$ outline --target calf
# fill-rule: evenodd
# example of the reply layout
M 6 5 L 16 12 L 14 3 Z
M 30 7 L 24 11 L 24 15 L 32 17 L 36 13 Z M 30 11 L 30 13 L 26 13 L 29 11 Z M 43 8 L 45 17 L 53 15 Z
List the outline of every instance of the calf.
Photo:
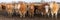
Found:
M 35 16 L 34 15 L 34 4 L 32 2 L 29 6 L 28 4 L 28 13 L 30 16 L 31 17 Z

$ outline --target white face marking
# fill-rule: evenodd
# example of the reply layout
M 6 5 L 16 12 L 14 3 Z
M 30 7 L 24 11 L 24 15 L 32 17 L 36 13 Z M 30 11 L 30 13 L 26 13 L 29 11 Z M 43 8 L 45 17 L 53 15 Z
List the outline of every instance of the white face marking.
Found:
M 50 6 L 45 6 L 46 12 L 48 12 L 48 7 Z
M 15 9 L 17 9 L 17 5 L 15 5 Z
M 30 8 L 33 9 L 33 6 Z
M 19 3 L 18 5 L 18 9 L 21 7 Z
M 15 4 L 15 9 L 19 9 L 20 8 L 20 4 L 16 5 Z

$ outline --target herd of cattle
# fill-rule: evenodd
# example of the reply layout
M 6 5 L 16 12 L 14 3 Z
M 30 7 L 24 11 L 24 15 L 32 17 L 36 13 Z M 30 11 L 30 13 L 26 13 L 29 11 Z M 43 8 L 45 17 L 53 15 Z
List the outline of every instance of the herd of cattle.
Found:
M 46 13 L 49 17 L 50 12 L 53 18 L 54 15 L 54 13 L 57 18 L 57 14 L 59 13 L 57 13 L 59 9 L 59 8 L 56 2 L 53 2 L 49 4 L 50 3 L 42 3 L 38 5 L 36 5 L 33 3 L 27 4 L 23 2 L 20 3 L 13 3 L 15 4 L 11 3 L 5 3 L 7 4 L 3 3 L 5 4 L 0 4 L 0 10 L 6 10 L 8 14 L 8 16 L 12 16 L 15 10 L 16 14 L 20 14 L 20 17 L 25 17 L 26 14 L 30 16 L 31 17 L 33 17 L 35 13 L 38 14 L 46 15 Z M 27 12 L 28 12 L 28 13 L 27 14 Z

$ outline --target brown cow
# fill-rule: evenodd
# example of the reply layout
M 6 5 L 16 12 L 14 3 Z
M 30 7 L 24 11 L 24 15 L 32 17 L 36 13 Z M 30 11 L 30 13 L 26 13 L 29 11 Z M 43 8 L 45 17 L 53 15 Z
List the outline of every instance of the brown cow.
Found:
M 18 7 L 19 11 L 20 17 L 25 17 L 25 15 L 27 11 L 27 5 L 26 4 L 22 2 L 22 3 L 17 4 L 21 6 Z
M 13 10 L 14 12 L 13 7 L 15 7 L 11 4 L 13 3 L 7 3 L 6 6 L 6 10 L 8 14 L 8 16 L 12 16 L 13 14 Z
M 36 7 L 35 7 L 38 12 L 40 13 L 40 11 L 42 15 L 46 15 L 47 13 L 46 12 L 46 8 L 44 7 L 50 5 L 47 3 L 41 3 L 41 4 Z
M 28 13 L 30 16 L 31 17 L 35 16 L 34 15 L 34 4 L 32 3 L 28 5 Z
M 4 10 L 6 9 L 6 3 L 1 3 L 1 9 Z

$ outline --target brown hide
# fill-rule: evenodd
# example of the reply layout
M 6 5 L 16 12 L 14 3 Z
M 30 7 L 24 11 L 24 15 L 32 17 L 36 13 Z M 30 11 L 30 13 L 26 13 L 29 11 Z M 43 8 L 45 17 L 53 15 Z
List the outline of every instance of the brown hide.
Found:
M 10 3 L 9 2 L 6 6 L 6 10 L 9 16 L 12 16 L 14 10 L 13 9 L 13 5 Z
M 20 3 L 20 6 L 19 11 L 20 17 L 25 17 L 25 15 L 27 11 L 27 5 L 24 3 Z
M 38 12 L 43 12 L 43 15 L 47 15 L 46 14 L 45 6 L 48 5 L 49 7 L 49 4 L 47 3 L 43 3 L 39 5 L 38 6 L 37 8 Z
M 29 8 L 28 13 L 30 16 L 34 16 L 34 4 L 31 4 L 27 7 Z

